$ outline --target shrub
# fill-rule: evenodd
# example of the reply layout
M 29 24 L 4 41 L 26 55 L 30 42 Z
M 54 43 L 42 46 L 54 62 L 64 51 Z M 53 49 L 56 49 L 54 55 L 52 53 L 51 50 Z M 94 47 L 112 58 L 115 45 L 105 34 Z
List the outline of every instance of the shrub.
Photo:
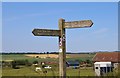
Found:
M 88 59 L 86 59 L 86 63 L 89 64 L 90 64 L 92 63 L 93 62 Z
M 29 63 L 28 60 L 15 60 L 16 64 L 19 65 L 27 65 Z
M 36 58 L 39 58 L 39 56 L 36 56 Z
M 81 59 L 76 59 L 75 61 L 79 62 L 80 63 L 84 61 Z
M 16 62 L 14 61 L 12 61 L 12 68 L 14 68 L 15 70 L 16 66 Z
M 14 68 L 18 65 L 22 65 L 31 66 L 32 64 L 28 62 L 30 61 L 27 60 L 14 60 L 12 63 L 12 68 Z
M 26 66 L 31 66 L 33 64 L 31 63 L 27 63 Z
M 42 65 L 42 68 L 46 67 L 46 65 Z
M 32 62 L 34 63 L 32 64 L 38 64 L 38 61 L 36 60 Z

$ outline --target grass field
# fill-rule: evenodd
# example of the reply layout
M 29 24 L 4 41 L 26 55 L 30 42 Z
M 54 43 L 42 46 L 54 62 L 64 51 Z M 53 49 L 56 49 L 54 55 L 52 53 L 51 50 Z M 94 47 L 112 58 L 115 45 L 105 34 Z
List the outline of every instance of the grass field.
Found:
M 48 58 L 50 59 L 40 59 L 38 58 L 25 56 L 24 54 L 19 54 L 21 55 L 17 54 L 11 54 L 9 55 L 2 55 L 2 60 L 26 60 L 26 58 L 29 62 L 33 63 L 32 62 L 36 60 L 39 61 L 57 61 L 59 59 Z
M 41 71 L 37 72 L 35 70 L 33 67 L 22 67 L 24 68 L 17 69 L 7 68 L 3 68 L 2 75 L 3 76 L 59 76 L 58 69 L 59 68 L 55 69 L 51 69 L 53 70 L 49 69 L 48 69 L 46 74 L 45 74 L 42 72 Z M 82 69 L 78 70 L 80 69 L 69 69 L 71 68 L 67 69 L 67 76 L 94 76 L 94 70 L 93 72 L 92 68 Z M 80 74 L 79 72 L 80 70 Z
M 58 64 L 56 68 L 56 66 L 51 67 L 53 68 L 48 70 L 47 68 L 47 72 L 45 75 L 44 73 L 39 71 L 40 72 L 36 72 L 35 69 L 35 67 L 33 66 L 28 66 L 30 67 L 26 66 L 20 67 L 20 69 L 15 69 L 8 67 L 6 67 L 2 68 L 2 76 L 59 76 L 59 71 Z M 36 60 L 40 62 L 46 61 L 51 62 L 49 61 L 59 62 L 58 58 L 45 58 L 47 59 L 42 58 L 38 58 L 25 56 L 25 54 L 10 54 L 8 55 L 2 55 L 2 60 L 26 60 L 26 58 L 29 62 L 33 63 L 32 62 Z M 67 68 L 67 76 L 94 76 L 94 72 L 92 67 L 88 67 L 90 68 L 85 68 L 87 69 L 81 68 L 80 70 L 78 69 Z M 67 60 L 85 60 L 87 59 L 92 60 L 92 59 L 94 55 L 95 54 L 67 54 Z M 43 71 L 45 70 L 44 68 Z
M 25 55 L 27 54 L 10 54 L 8 55 L 2 55 L 2 60 L 25 60 L 26 59 L 30 61 L 31 62 L 35 61 L 33 60 L 44 61 L 58 61 L 58 59 L 57 58 L 53 58 L 45 59 L 41 58 L 29 57 Z M 92 59 L 94 55 L 95 54 L 67 54 L 66 56 L 68 61 L 69 60 L 81 60 L 79 59 L 83 60 L 87 60 L 86 59 L 92 60 Z M 44 55 L 47 56 L 47 55 L 48 54 Z M 40 55 L 39 53 L 38 55 Z M 49 56 L 50 56 L 50 55 L 49 54 Z
M 28 66 L 24 65 L 22 66 L 18 66 L 21 68 L 17 69 L 14 69 L 10 67 L 3 67 L 2 70 L 2 76 L 23 76 L 21 77 L 25 78 L 29 76 L 39 76 L 37 77 L 44 76 L 59 76 L 59 68 L 58 66 L 60 65 L 56 64 L 53 64 L 49 66 L 52 66 L 52 69 L 43 69 L 42 67 L 42 71 L 35 71 L 35 66 L 31 65 L 33 66 Z M 11 60 L 27 60 L 32 63 L 37 60 L 39 62 L 59 62 L 58 58 L 39 58 L 26 56 L 25 54 L 6 54 L 8 55 L 4 54 L 6 55 L 2 55 L 2 59 L 3 61 L 8 60 L 8 61 Z M 74 76 L 72 77 L 79 76 L 84 76 L 82 77 L 87 76 L 85 77 L 90 76 L 95 76 L 95 71 L 94 73 L 93 67 L 80 67 L 80 69 L 78 68 L 79 69 L 68 68 L 67 66 L 66 72 L 67 76 L 71 77 Z M 92 60 L 92 59 L 95 54 L 67 54 L 67 60 L 83 60 L 83 61 L 88 59 L 91 60 Z M 106 75 L 110 76 L 117 75 L 119 74 L 115 72 L 111 73 L 111 72 Z M 47 71 L 47 73 L 42 72 L 44 71 Z M 46 54 L 45 56 L 47 56 Z

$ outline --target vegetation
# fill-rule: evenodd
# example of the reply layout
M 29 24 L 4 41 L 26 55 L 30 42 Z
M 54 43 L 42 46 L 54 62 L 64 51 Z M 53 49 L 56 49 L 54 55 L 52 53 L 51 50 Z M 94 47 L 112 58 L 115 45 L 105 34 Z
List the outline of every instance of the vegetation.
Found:
M 32 62 L 34 63 L 32 64 L 38 64 L 38 61 L 36 60 Z
M 5 68 L 3 68 L 2 75 L 5 76 L 45 76 L 44 70 L 45 71 L 47 71 L 46 76 L 59 76 L 58 68 L 47 69 L 43 69 L 42 68 L 43 72 L 41 71 L 37 71 L 36 73 L 35 69 L 36 68 L 32 66 L 30 67 L 25 67 L 27 66 L 23 67 L 19 69 Z M 88 68 L 86 69 L 80 69 L 80 76 L 94 76 L 94 72 L 93 72 L 92 68 Z M 79 69 L 69 69 L 68 67 L 67 72 L 67 76 L 79 76 Z
M 10 66 L 6 67 L 6 66 L 2 68 L 2 75 L 5 76 L 57 76 L 59 75 L 59 71 L 58 64 L 50 64 L 44 66 L 48 66 L 48 65 L 52 67 L 51 69 L 46 69 L 42 66 L 44 65 L 39 65 L 37 66 L 41 67 L 42 71 L 35 71 L 36 66 L 32 65 L 33 64 L 40 64 L 40 62 L 56 62 L 58 63 L 59 60 L 54 58 L 45 58 L 47 59 L 43 58 L 29 57 L 27 57 L 23 54 L 3 54 L 2 57 L 3 61 L 1 62 L 5 63 L 5 60 L 12 60 L 11 64 L 11 68 Z M 80 69 L 67 68 L 67 76 L 92 76 L 96 75 L 94 73 L 93 67 L 91 67 L 92 65 L 92 59 L 94 55 L 95 54 L 67 54 L 67 60 L 70 60 L 79 61 L 81 66 L 83 64 L 85 63 L 86 64 L 84 68 L 84 66 L 79 68 Z M 118 73 L 116 70 L 113 74 L 113 72 L 106 74 L 109 76 L 118 75 Z M 48 52 L 47 54 L 49 54 Z

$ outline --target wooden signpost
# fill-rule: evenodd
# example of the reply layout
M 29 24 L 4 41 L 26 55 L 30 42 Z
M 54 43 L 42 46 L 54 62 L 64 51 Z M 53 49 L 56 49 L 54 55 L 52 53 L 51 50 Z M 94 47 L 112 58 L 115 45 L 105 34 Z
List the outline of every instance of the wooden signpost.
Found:
M 35 29 L 31 32 L 36 36 L 60 36 L 60 30 L 56 30 L 46 29 Z
M 31 32 L 35 35 L 33 36 L 52 36 L 59 37 L 59 76 L 62 78 L 66 78 L 66 40 L 65 29 L 68 28 L 87 28 L 92 26 L 93 24 L 94 23 L 90 20 L 86 20 L 78 21 L 65 22 L 65 20 L 63 19 L 59 19 L 59 30 L 44 29 L 35 29 Z
M 76 21 L 66 22 L 65 21 L 64 28 L 80 28 L 91 27 L 93 23 L 92 22 L 91 20 L 84 20 L 80 21 Z

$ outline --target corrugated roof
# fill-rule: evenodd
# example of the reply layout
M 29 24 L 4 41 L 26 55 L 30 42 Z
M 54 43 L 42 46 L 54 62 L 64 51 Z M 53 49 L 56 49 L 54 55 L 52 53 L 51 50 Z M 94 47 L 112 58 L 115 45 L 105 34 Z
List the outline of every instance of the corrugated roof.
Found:
M 98 53 L 93 57 L 93 61 L 96 62 L 120 62 L 120 52 L 105 52 L 103 53 Z
M 79 64 L 79 62 L 77 61 L 67 61 L 68 64 Z

